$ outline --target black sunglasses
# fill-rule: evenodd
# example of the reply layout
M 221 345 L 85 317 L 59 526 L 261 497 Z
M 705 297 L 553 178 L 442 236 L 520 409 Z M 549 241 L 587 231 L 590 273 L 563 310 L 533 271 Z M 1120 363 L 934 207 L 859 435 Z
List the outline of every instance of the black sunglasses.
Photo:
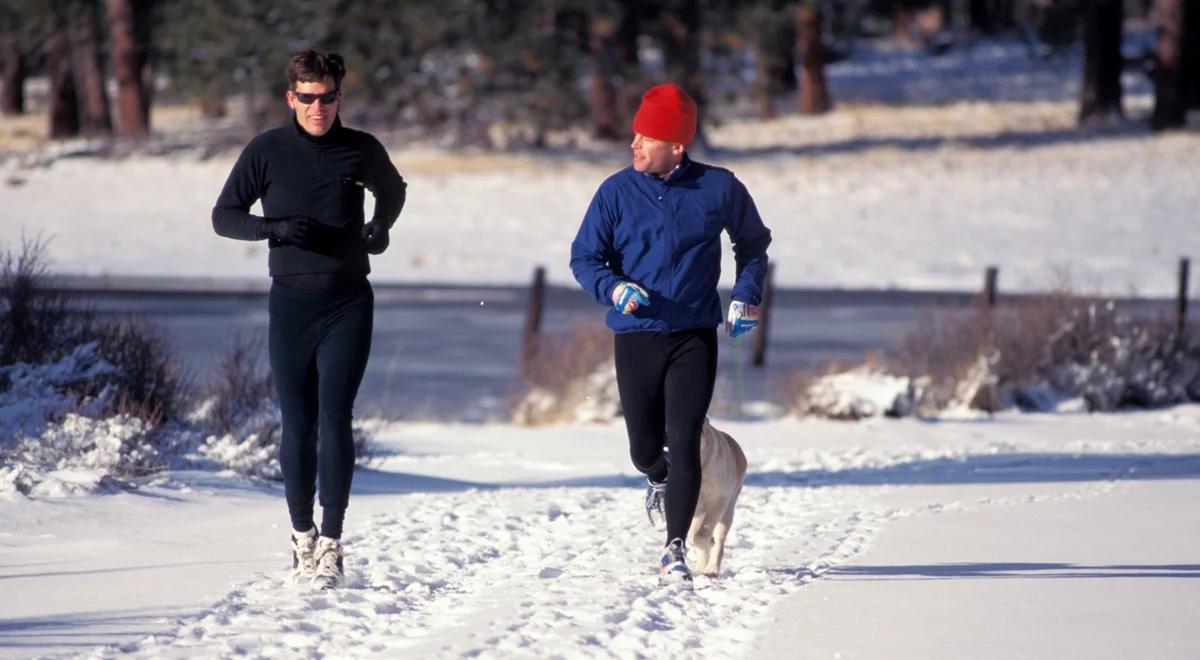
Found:
M 299 102 L 306 105 L 311 104 L 318 100 L 324 105 L 328 105 L 336 102 L 340 87 L 322 94 L 306 93 L 293 90 L 293 94 Z

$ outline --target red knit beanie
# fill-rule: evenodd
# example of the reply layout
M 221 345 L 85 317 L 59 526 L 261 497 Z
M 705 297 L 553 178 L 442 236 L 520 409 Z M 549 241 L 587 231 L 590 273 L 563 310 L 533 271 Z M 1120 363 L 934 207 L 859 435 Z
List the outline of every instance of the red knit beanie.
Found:
M 697 107 L 695 102 L 685 90 L 677 85 L 669 83 L 655 85 L 645 93 L 640 106 L 633 120 L 633 130 L 641 135 L 665 142 L 687 145 L 695 136 L 697 125 Z

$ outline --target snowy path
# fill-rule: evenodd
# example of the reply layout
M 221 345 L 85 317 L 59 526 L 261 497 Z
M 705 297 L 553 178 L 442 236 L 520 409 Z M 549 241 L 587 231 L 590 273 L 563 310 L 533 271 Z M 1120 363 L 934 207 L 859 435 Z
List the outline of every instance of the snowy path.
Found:
M 366 521 L 361 532 L 347 536 L 349 588 L 329 593 L 311 593 L 288 585 L 282 572 L 259 576 L 233 591 L 196 621 L 184 623 L 176 634 L 122 647 L 143 657 L 189 657 L 238 654 L 367 656 L 383 653 L 462 656 L 545 657 L 567 649 L 588 655 L 672 657 L 700 647 L 719 655 L 738 655 L 778 602 L 810 579 L 811 572 L 844 561 L 862 548 L 880 522 L 858 489 L 771 488 L 748 488 L 741 503 L 724 575 L 717 580 L 699 578 L 694 593 L 656 586 L 652 560 L 660 541 L 639 516 L 640 492 L 635 489 L 587 488 L 471 490 L 451 495 L 411 494 L 393 503 L 407 514 L 377 514 Z M 792 526 L 777 526 L 774 511 L 796 511 Z M 798 536 L 806 541 L 798 554 L 790 547 Z

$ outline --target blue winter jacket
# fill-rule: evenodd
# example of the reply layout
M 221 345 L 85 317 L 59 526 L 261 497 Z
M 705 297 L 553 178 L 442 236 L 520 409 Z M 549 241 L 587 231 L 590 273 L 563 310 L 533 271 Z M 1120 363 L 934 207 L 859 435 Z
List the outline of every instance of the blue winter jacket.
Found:
M 692 161 L 685 154 L 682 163 L 665 179 L 627 167 L 606 179 L 594 196 L 572 246 L 570 265 L 577 281 L 601 303 L 611 307 L 605 322 L 616 333 L 641 332 L 666 332 L 718 326 L 724 321 L 717 289 L 721 266 L 721 231 L 727 231 L 732 239 L 737 278 L 731 295 L 734 300 L 758 305 L 767 268 L 767 248 L 772 239 L 744 185 L 728 170 Z M 649 293 L 650 303 L 625 316 L 612 308 L 611 293 L 620 281 L 636 282 Z

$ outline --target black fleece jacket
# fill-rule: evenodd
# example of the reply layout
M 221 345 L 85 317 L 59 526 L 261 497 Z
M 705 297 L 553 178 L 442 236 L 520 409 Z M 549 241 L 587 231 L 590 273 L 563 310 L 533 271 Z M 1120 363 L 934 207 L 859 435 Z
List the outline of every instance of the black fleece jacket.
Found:
M 368 133 L 343 127 L 339 118 L 325 135 L 316 138 L 303 130 L 292 118 L 288 124 L 259 134 L 245 147 L 229 175 L 211 214 L 214 230 L 221 236 L 244 240 L 267 239 L 266 220 L 305 216 L 317 219 L 319 231 L 311 249 L 279 243 L 272 238 L 269 243 L 269 273 L 273 277 L 319 274 L 342 277 L 364 275 L 371 270 L 361 233 L 364 222 L 364 190 L 369 190 L 375 197 L 374 221 L 391 228 L 404 206 L 406 185 L 380 142 Z M 250 207 L 261 199 L 264 218 L 250 213 Z

